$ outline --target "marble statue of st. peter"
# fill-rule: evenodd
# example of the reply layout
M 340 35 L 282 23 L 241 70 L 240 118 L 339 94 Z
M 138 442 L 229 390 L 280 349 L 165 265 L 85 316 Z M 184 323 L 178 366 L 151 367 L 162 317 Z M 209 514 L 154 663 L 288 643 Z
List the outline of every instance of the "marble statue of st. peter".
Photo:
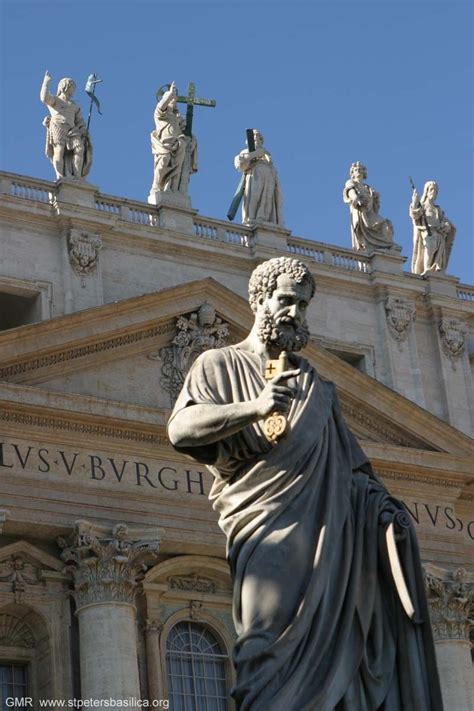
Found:
M 234 651 L 236 682 L 232 692 L 238 711 L 440 711 L 442 707 L 416 541 L 403 505 L 389 495 L 342 418 L 334 385 L 320 378 L 312 365 L 297 353 L 309 340 L 305 314 L 316 287 L 308 268 L 298 260 L 282 257 L 259 264 L 249 282 L 250 303 L 256 319 L 249 336 L 239 344 L 203 353 L 189 371 L 168 426 L 170 440 L 176 449 L 207 465 L 215 478 L 210 497 L 227 538 L 227 552 L 233 580 L 233 614 L 238 637 Z M 264 420 L 277 411 L 287 417 L 287 432 L 274 444 L 264 434 Z M 267 361 L 277 359 L 283 349 L 289 356 L 288 369 L 267 382 L 263 376 Z

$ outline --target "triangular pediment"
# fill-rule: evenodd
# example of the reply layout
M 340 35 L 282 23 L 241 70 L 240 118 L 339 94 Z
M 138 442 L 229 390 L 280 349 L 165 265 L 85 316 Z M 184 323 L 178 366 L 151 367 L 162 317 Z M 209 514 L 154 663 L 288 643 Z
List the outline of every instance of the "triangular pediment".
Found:
M 172 401 L 169 391 L 163 392 L 163 364 L 162 349 L 170 347 L 177 332 L 177 320 L 183 316 L 196 315 L 203 303 L 211 304 L 220 322 L 228 326 L 228 342 L 236 342 L 244 337 L 252 325 L 252 314 L 245 300 L 213 279 L 209 278 L 156 292 L 0 333 L 0 382 L 0 399 L 14 400 L 18 403 L 28 401 L 39 410 L 47 409 L 49 413 L 77 411 L 77 417 L 83 417 L 85 412 L 104 421 L 112 417 L 135 428 L 146 422 L 155 433 L 162 432 Z M 463 455 L 472 453 L 472 440 L 420 407 L 358 370 L 316 343 L 309 343 L 304 355 L 314 364 L 321 376 L 335 382 L 346 418 L 355 435 L 364 441 Z
M 25 540 L 19 540 L 9 544 L 5 545 L 0 548 L 0 580 L 7 577 L 14 560 L 18 568 L 20 567 L 27 579 L 36 580 L 39 576 L 41 571 L 49 570 L 50 571 L 61 572 L 64 568 L 64 563 L 59 559 L 54 557 Z

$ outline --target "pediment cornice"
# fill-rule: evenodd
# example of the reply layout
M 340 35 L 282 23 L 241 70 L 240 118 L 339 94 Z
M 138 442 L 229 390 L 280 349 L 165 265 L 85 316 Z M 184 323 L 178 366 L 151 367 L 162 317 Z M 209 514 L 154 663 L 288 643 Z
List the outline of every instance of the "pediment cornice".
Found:
M 0 380 L 24 386 L 32 386 L 64 374 L 129 357 L 133 354 L 155 351 L 170 342 L 177 317 L 194 311 L 206 300 L 211 302 L 219 316 L 230 324 L 232 340 L 240 340 L 250 329 L 253 318 L 246 301 L 211 277 L 153 293 L 90 309 L 0 334 Z M 343 411 L 350 425 L 360 439 L 422 450 L 472 456 L 474 441 L 412 402 L 348 364 L 312 341 L 305 350 L 305 356 L 314 364 L 321 376 L 336 383 Z M 132 439 L 165 444 L 162 416 L 157 412 L 156 424 L 145 423 L 133 415 L 110 426 L 112 418 L 96 414 L 89 407 L 88 414 L 71 412 L 66 405 L 49 407 L 37 402 L 27 413 L 21 403 L 11 404 L 7 413 L 19 423 L 40 426 L 43 421 L 53 428 L 65 429 L 69 432 L 83 431 L 87 434 L 115 433 L 116 438 Z M 25 393 L 23 403 L 29 400 Z

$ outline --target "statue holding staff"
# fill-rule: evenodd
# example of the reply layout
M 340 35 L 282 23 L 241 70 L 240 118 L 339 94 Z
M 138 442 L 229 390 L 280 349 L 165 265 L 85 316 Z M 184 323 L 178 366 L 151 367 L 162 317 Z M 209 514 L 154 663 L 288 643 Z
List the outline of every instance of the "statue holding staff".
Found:
M 92 144 L 90 136 L 79 106 L 72 100 L 76 87 L 75 82 L 70 78 L 62 78 L 58 85 L 57 95 L 50 94 L 49 87 L 52 78 L 46 70 L 40 93 L 40 99 L 48 107 L 50 114 L 43 122 L 46 128 L 46 154 L 53 164 L 57 179 L 64 178 L 83 179 L 88 175 L 92 164 Z
M 420 198 L 413 183 L 413 193 L 409 211 L 413 224 L 413 244 L 412 273 L 423 275 L 435 272 L 441 272 L 446 270 L 455 236 L 456 228 L 449 220 L 441 208 L 434 202 L 437 198 L 438 192 L 438 184 L 434 181 L 427 181 L 424 186 L 423 194 Z
M 389 711 L 443 711 L 415 532 L 405 508 L 386 491 L 342 417 L 334 385 L 320 378 L 311 364 L 298 354 L 310 337 L 305 315 L 316 287 L 309 269 L 297 259 L 281 257 L 259 264 L 249 282 L 249 301 L 256 318 L 250 334 L 239 344 L 204 352 L 191 367 L 168 424 L 169 439 L 175 448 L 207 466 L 215 479 L 209 496 L 227 538 L 227 553 L 233 580 L 233 615 L 238 637 L 234 651 L 236 682 L 232 692 L 238 711 L 376 711 L 382 709 Z

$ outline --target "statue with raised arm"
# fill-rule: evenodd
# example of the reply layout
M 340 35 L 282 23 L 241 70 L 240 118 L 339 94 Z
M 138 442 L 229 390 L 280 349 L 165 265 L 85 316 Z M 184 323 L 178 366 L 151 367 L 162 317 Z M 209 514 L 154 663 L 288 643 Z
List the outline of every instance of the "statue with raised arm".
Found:
M 409 211 L 413 224 L 413 244 L 412 273 L 423 275 L 435 272 L 446 271 L 456 231 L 455 227 L 448 219 L 441 208 L 434 202 L 437 198 L 438 192 L 438 184 L 434 181 L 429 181 L 425 183 L 421 199 L 414 188 Z
M 92 142 L 79 106 L 72 100 L 76 87 L 75 82 L 70 78 L 62 78 L 58 85 L 57 95 L 50 94 L 49 87 L 52 78 L 46 70 L 40 94 L 40 99 L 48 108 L 50 115 L 43 120 L 46 128 L 46 154 L 53 164 L 57 179 L 63 178 L 84 179 L 90 171 L 92 163 Z
M 227 539 L 227 554 L 233 580 L 233 614 L 238 637 L 234 652 L 236 683 L 231 693 L 239 711 L 379 711 L 441 711 L 442 707 L 422 575 L 414 531 L 405 508 L 386 491 L 342 417 L 334 385 L 319 377 L 313 366 L 298 353 L 310 339 L 306 314 L 316 286 L 309 270 L 300 260 L 281 257 L 259 264 L 249 282 L 249 300 L 256 319 L 249 335 L 240 343 L 203 353 L 191 366 L 167 427 L 172 446 L 207 466 L 215 479 L 209 496 Z
M 242 208 L 242 223 L 251 225 L 257 222 L 268 222 L 280 225 L 284 225 L 283 214 L 283 200 L 277 171 L 273 164 L 271 155 L 263 146 L 264 137 L 257 129 L 253 129 L 254 146 L 249 146 L 238 154 L 234 160 L 234 165 L 245 177 Z
M 186 190 L 190 172 L 198 166 L 194 164 L 192 138 L 185 136 L 185 118 L 181 115 L 177 106 L 177 89 L 174 81 L 163 94 L 157 104 L 154 114 L 155 130 L 151 132 L 151 144 L 154 157 L 154 176 L 149 198 L 149 202 L 153 202 L 153 196 L 161 192 L 179 192 L 181 183 L 181 191 Z M 187 177 L 182 175 L 187 149 L 189 154 L 188 158 L 189 164 Z
M 379 212 L 380 206 L 380 194 L 363 181 L 367 179 L 367 167 L 359 162 L 351 164 L 350 173 L 350 178 L 345 184 L 343 195 L 343 200 L 350 205 L 352 248 L 358 251 L 371 251 L 375 249 L 391 248 L 393 244 L 393 226 L 389 220 L 380 216 Z

